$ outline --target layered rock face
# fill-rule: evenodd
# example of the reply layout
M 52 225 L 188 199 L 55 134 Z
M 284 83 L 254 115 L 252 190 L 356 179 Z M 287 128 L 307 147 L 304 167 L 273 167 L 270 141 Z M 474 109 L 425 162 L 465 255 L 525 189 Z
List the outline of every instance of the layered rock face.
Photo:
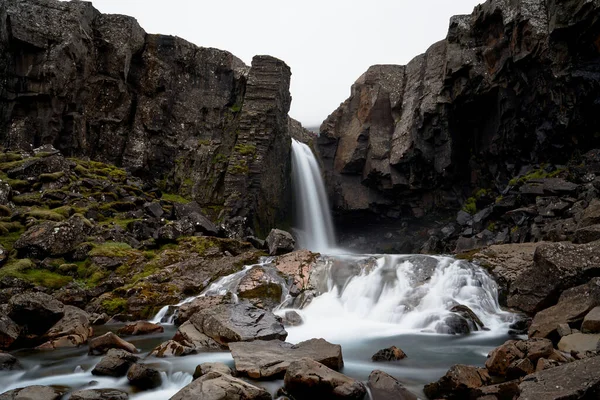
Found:
M 597 128 L 600 108 L 596 100 L 600 81 L 597 73 L 599 25 L 597 3 L 581 0 L 556 1 L 546 0 L 490 0 L 474 9 L 474 14 L 452 17 L 447 38 L 435 44 L 405 66 L 377 65 L 370 68 L 353 85 L 351 95 L 322 125 L 318 144 L 334 206 L 341 213 L 374 212 L 384 219 L 395 220 L 401 217 L 421 217 L 430 212 L 456 211 L 474 191 L 482 188 L 501 193 L 513 176 L 518 176 L 523 168 L 550 163 L 555 165 L 566 164 L 578 151 L 582 153 L 598 145 Z
M 284 62 L 268 56 L 256 56 L 250 67 L 228 52 L 210 48 L 202 48 L 176 37 L 146 34 L 134 18 L 118 15 L 102 15 L 87 2 L 62 2 L 54 0 L 7 0 L 0 5 L 0 138 L 6 148 L 20 148 L 51 144 L 68 156 L 83 156 L 124 167 L 140 176 L 156 182 L 163 189 L 192 197 L 203 206 L 212 208 L 216 216 L 225 209 L 221 217 L 246 216 L 249 224 L 267 230 L 281 220 L 288 201 L 290 137 L 288 123 L 290 70 Z

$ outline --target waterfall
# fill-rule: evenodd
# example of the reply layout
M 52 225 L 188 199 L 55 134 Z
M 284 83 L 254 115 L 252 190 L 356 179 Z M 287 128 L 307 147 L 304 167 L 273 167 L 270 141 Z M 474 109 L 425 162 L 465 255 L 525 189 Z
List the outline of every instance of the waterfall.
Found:
M 335 239 L 328 201 L 318 162 L 311 150 L 307 145 L 292 138 L 292 161 L 295 208 L 297 216 L 297 224 L 296 235 L 300 246 L 309 250 L 319 252 L 326 252 L 335 246 Z

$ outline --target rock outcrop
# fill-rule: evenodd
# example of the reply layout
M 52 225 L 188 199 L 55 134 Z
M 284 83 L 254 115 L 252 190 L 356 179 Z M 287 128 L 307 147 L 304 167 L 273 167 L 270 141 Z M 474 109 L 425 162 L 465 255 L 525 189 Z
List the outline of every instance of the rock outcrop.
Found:
M 202 48 L 177 37 L 147 34 L 132 17 L 100 14 L 89 2 L 69 2 L 37 0 L 18 1 L 8 0 L 0 4 L 0 74 L 2 81 L 0 96 L 0 140 L 5 147 L 27 149 L 50 143 L 67 156 L 82 156 L 124 167 L 139 176 L 160 183 L 163 189 L 179 192 L 195 199 L 201 206 L 210 206 L 224 217 L 246 218 L 246 224 L 265 234 L 284 218 L 289 199 L 290 131 L 294 125 L 287 116 L 291 101 L 289 89 L 291 71 L 284 62 L 269 56 L 256 56 L 249 67 L 231 53 L 211 48 Z
M 573 184 L 557 178 L 562 166 L 599 144 L 595 132 L 599 116 L 596 96 L 600 80 L 593 71 L 597 62 L 597 39 L 600 29 L 596 22 L 599 7 L 598 3 L 575 0 L 558 3 L 551 1 L 517 1 L 489 0 L 475 8 L 472 14 L 452 17 L 446 39 L 434 44 L 423 54 L 416 57 L 405 66 L 391 65 L 373 65 L 352 86 L 351 96 L 323 122 L 317 142 L 325 170 L 332 203 L 348 231 L 353 227 L 363 232 L 368 226 L 386 224 L 391 228 L 370 240 L 374 243 L 387 242 L 382 235 L 400 229 L 402 219 L 426 217 L 421 223 L 452 216 L 463 206 L 475 225 L 484 223 L 491 211 L 514 209 L 519 197 L 540 197 L 537 207 L 544 210 L 540 218 L 564 212 L 572 203 L 556 197 L 575 191 Z M 483 227 L 464 227 L 466 238 L 483 245 L 492 244 L 498 233 L 492 226 L 486 233 L 487 222 Z M 514 213 L 515 221 L 531 216 L 525 208 Z M 512 232 L 509 224 L 505 236 L 518 238 L 519 223 L 513 223 L 517 228 Z M 562 235 L 563 225 L 543 228 Z M 475 215 L 489 205 L 488 214 Z

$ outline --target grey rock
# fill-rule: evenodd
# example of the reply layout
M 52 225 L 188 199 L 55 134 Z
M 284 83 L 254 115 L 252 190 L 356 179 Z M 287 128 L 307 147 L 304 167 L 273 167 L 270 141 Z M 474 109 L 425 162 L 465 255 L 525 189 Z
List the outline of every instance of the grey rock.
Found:
M 600 333 L 600 306 L 595 307 L 589 312 L 586 315 L 581 326 L 581 331 L 584 333 Z
M 268 236 L 267 236 L 266 240 L 270 255 L 279 255 L 291 252 L 294 250 L 295 245 L 295 241 L 290 233 L 282 230 L 276 229 L 272 229 Z
M 286 311 L 284 315 L 283 322 L 284 326 L 297 326 L 302 325 L 304 321 L 303 320 L 301 316 L 296 311 L 290 310 L 291 311 Z
M 368 381 L 368 385 L 371 394 L 372 400 L 417 400 L 418 397 L 405 388 L 399 381 L 390 375 L 380 370 L 373 370 L 369 376 Z
M 272 396 L 264 389 L 253 385 L 240 379 L 235 378 L 229 375 L 212 371 L 195 380 L 175 394 L 170 400 L 231 400 L 235 399 L 246 400 L 272 400 Z
M 24 369 L 22 365 L 18 360 L 17 358 L 7 353 L 4 353 L 0 352 L 0 371 L 5 371 L 22 370 Z
M 277 377 L 283 375 L 292 362 L 305 358 L 309 358 L 325 365 L 334 370 L 340 370 L 343 366 L 343 362 L 341 346 L 332 344 L 322 339 L 313 339 L 293 345 L 279 340 L 269 341 L 260 340 L 249 342 L 238 342 L 228 344 L 234 359 L 236 372 L 254 379 L 265 379 Z
M 0 400 L 60 400 L 64 394 L 64 390 L 60 390 L 52 387 L 34 385 L 36 386 L 30 386 L 23 388 L 10 390 L 0 395 Z
M 203 363 L 197 366 L 195 370 L 193 375 L 193 379 L 197 379 L 211 372 L 216 372 L 220 373 L 224 375 L 228 375 L 233 376 L 233 371 L 226 364 L 218 362 L 206 362 L 208 363 Z
M 127 372 L 127 378 L 130 384 L 135 387 L 142 390 L 146 390 L 153 389 L 159 387 L 162 383 L 162 379 L 159 371 L 155 369 L 142 364 L 136 364 L 138 363 L 132 365 L 130 369 Z
M 559 350 L 568 353 L 580 353 L 584 354 L 589 351 L 594 352 L 600 350 L 600 334 L 595 334 L 573 333 L 573 334 L 562 337 L 557 346 Z
M 126 375 L 129 368 L 137 362 L 140 358 L 127 351 L 120 349 L 110 349 L 107 353 L 94 368 L 91 373 L 94 375 L 101 376 L 122 377 Z
M 16 341 L 20 334 L 21 328 L 11 319 L 6 315 L 0 313 L 0 349 L 8 349 Z
M 123 391 L 115 389 L 87 389 L 83 390 L 79 390 L 74 392 L 70 395 L 70 400 L 128 400 L 129 398 L 128 394 Z

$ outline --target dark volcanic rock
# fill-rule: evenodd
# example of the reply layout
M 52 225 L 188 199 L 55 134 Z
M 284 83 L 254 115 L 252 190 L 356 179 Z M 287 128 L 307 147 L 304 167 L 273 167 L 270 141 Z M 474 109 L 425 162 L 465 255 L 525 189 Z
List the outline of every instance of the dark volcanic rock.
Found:
M 235 371 L 254 379 L 268 379 L 283 375 L 289 366 L 291 362 L 305 358 L 310 358 L 334 370 L 340 370 L 343 366 L 342 350 L 340 345 L 334 345 L 322 339 L 312 339 L 294 345 L 280 341 L 264 341 L 260 340 L 249 342 L 237 342 L 228 344 L 235 362 Z
M 167 190 L 191 197 L 202 206 L 224 207 L 224 217 L 242 215 L 249 224 L 266 232 L 286 216 L 289 201 L 290 135 L 288 112 L 291 100 L 289 92 L 290 70 L 284 62 L 268 56 L 256 56 L 250 67 L 228 52 L 210 48 L 201 48 L 177 37 L 147 34 L 132 17 L 100 14 L 90 3 L 33 0 L 3 2 L 0 6 L 0 76 L 6 77 L 0 97 L 0 138 L 5 147 L 29 149 L 31 145 L 51 144 L 67 156 L 87 157 L 123 166 L 141 176 L 162 182 Z M 26 169 L 32 170 L 43 162 L 35 160 Z
M 131 385 L 139 389 L 144 390 L 153 389 L 159 387 L 162 383 L 162 379 L 159 371 L 142 364 L 133 364 L 127 373 L 127 378 Z
M 335 399 L 362 400 L 366 393 L 366 388 L 362 383 L 329 368 L 309 358 L 305 358 L 290 363 L 284 378 L 284 390 L 295 398 L 304 399 L 314 398 L 329 399 Z
M 395 361 L 402 360 L 408 356 L 400 349 L 392 345 L 390 348 L 383 349 L 379 351 L 371 357 L 372 361 Z
M 379 370 L 373 370 L 369 376 L 368 380 L 368 384 L 371 394 L 372 400 L 418 400 L 417 396 L 408 391 L 398 380 L 386 373 Z
M 94 368 L 92 371 L 92 375 L 104 376 L 121 377 L 126 375 L 129 368 L 140 359 L 136 356 L 127 351 L 120 349 L 110 349 L 107 353 Z
M 295 245 L 295 241 L 290 233 L 282 230 L 277 229 L 273 229 L 269 234 L 266 239 L 266 240 L 270 255 L 279 255 L 291 252 L 294 250 Z
M 89 318 L 89 314 L 82 310 L 76 307 L 68 305 L 64 307 L 64 316 L 46 332 L 42 335 L 40 339 L 46 342 L 37 347 L 40 349 L 53 349 L 67 347 L 76 347 L 87 342 L 88 338 L 92 336 L 93 332 Z
M 49 295 L 39 292 L 22 294 L 18 295 L 10 299 L 9 304 L 9 317 L 18 324 L 25 327 L 28 333 L 35 334 L 43 334 L 56 323 L 65 315 L 65 308 L 63 304 Z

